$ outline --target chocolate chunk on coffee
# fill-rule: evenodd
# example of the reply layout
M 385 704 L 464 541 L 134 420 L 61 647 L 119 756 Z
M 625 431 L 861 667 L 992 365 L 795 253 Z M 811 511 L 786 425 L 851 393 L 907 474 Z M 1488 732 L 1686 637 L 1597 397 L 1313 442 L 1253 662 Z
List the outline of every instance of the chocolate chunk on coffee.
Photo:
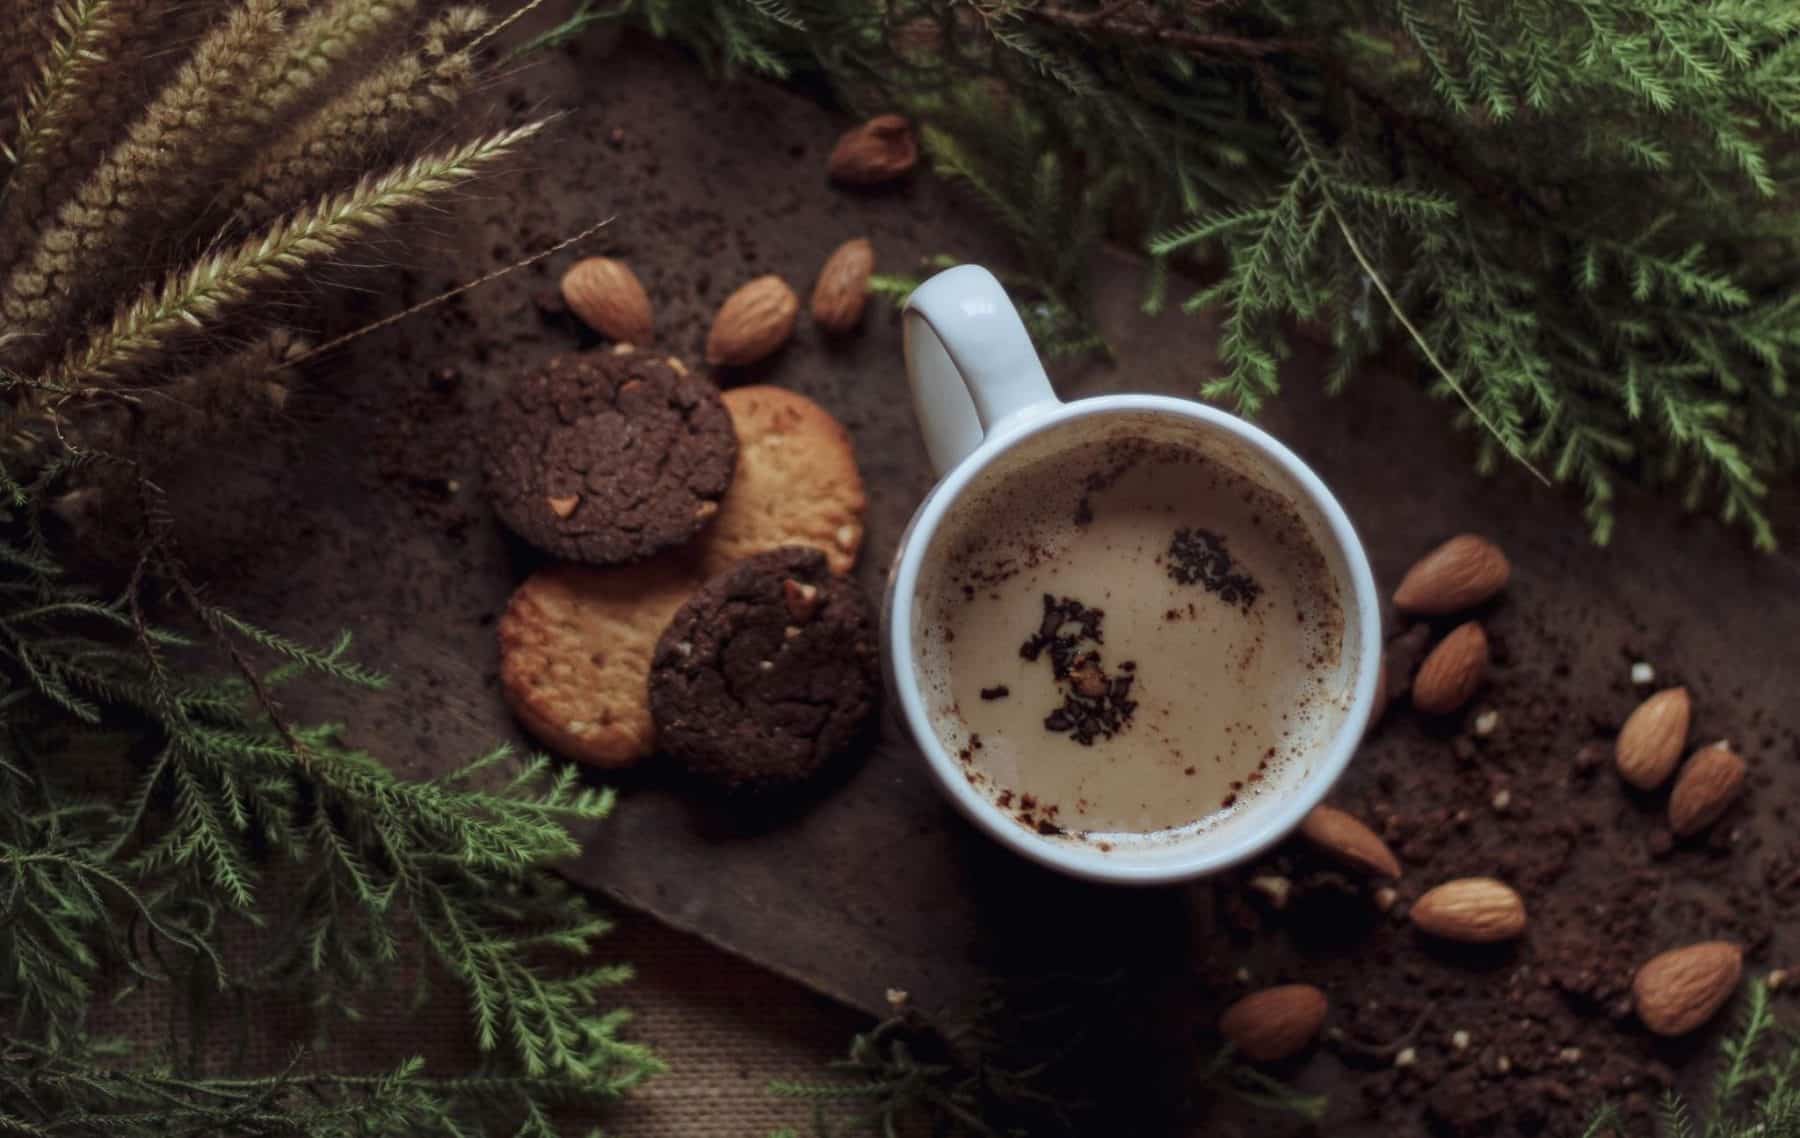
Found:
M 1104 611 L 1068 598 L 1044 594 L 1040 628 L 1020 646 L 1021 657 L 1034 661 L 1047 654 L 1064 702 L 1045 717 L 1044 728 L 1054 733 L 1068 733 L 1078 744 L 1091 745 L 1098 739 L 1111 737 L 1126 727 L 1137 705 L 1128 697 L 1134 680 L 1135 664 L 1128 662 L 1115 677 L 1107 675 L 1097 646 L 1103 642 Z
M 1104 641 L 1100 630 L 1105 611 L 1095 608 L 1089 608 L 1070 598 L 1057 598 L 1047 592 L 1043 597 L 1043 614 L 1038 631 L 1021 645 L 1020 656 L 1029 661 L 1035 661 L 1047 650 L 1050 655 L 1054 677 L 1060 680 L 1067 677 L 1085 642 L 1098 644 Z
M 1175 531 L 1167 555 L 1169 576 L 1181 584 L 1199 584 L 1227 603 L 1240 606 L 1248 612 L 1263 590 L 1258 582 L 1235 566 L 1223 536 L 1205 529 L 1184 527 Z

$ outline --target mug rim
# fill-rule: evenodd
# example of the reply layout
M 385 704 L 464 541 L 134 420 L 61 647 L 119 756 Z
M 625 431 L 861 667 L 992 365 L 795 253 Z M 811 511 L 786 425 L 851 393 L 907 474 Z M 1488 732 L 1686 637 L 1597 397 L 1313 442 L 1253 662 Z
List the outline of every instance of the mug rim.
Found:
M 995 429 L 930 491 L 903 537 L 888 585 L 884 659 L 908 729 L 942 790 L 968 819 L 1008 849 L 1042 865 L 1084 880 L 1111 884 L 1158 885 L 1195 879 L 1251 860 L 1285 838 L 1327 796 L 1360 746 L 1374 703 L 1381 650 L 1380 608 L 1368 556 L 1345 510 L 1319 476 L 1287 446 L 1262 429 L 1234 415 L 1196 401 L 1151 394 L 1111 394 L 1032 408 Z M 1153 863 L 1126 864 L 1105 851 L 1028 831 L 970 783 L 937 734 L 918 681 L 912 616 L 920 570 L 940 524 L 974 479 L 1005 454 L 1035 436 L 1080 419 L 1131 411 L 1148 412 L 1204 424 L 1247 444 L 1294 480 L 1302 497 L 1318 511 L 1346 567 L 1351 603 L 1361 618 L 1361 652 L 1352 700 L 1340 725 L 1308 772 L 1262 826 L 1230 841 L 1209 841 L 1204 831 L 1174 844 L 1169 854 Z

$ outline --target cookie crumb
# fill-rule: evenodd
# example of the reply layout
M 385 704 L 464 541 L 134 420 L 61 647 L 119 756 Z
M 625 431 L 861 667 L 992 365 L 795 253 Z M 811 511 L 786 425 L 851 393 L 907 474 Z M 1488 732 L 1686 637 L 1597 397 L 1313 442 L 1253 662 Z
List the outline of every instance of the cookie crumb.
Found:
M 1286 877 L 1268 875 L 1254 878 L 1249 882 L 1250 888 L 1265 897 L 1273 908 L 1279 911 L 1286 908 L 1292 888 L 1292 882 Z

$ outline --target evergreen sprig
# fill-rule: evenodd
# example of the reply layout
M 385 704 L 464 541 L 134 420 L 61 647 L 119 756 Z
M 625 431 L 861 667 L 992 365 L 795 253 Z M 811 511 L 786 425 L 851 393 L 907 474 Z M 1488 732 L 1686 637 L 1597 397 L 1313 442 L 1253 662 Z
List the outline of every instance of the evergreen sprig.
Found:
M 1655 1133 L 1661 1138 L 1795 1138 L 1800 1135 L 1800 1040 L 1778 1025 L 1772 1009 L 1768 981 L 1760 979 L 1748 984 L 1746 1005 L 1738 1029 L 1721 1041 L 1719 1066 L 1710 1097 L 1702 1113 L 1673 1090 L 1665 1095 L 1656 1112 Z M 1652 1133 L 1648 1127 L 1633 1129 L 1612 1106 L 1599 1110 L 1584 1132 L 1582 1138 L 1631 1138 Z
M 935 1033 L 914 1014 L 903 1012 L 854 1037 L 844 1058 L 831 1064 L 831 1076 L 820 1080 L 774 1081 L 768 1089 L 779 1098 L 810 1104 L 817 1138 L 854 1134 L 880 1135 L 919 1132 L 964 1138 L 1010 1138 L 1071 1132 L 1065 1104 L 1046 1092 L 1042 1067 L 1010 1068 L 1004 1055 L 959 1056 L 951 1041 Z
M 0 552 L 0 1040 L 0 1133 L 122 1136 L 208 1133 L 300 1135 L 517 1133 L 549 1138 L 558 1106 L 606 1103 L 659 1068 L 649 1051 L 624 1039 L 608 994 L 630 971 L 597 955 L 609 924 L 548 868 L 577 851 L 570 828 L 604 819 L 614 800 L 562 765 L 497 749 L 441 779 L 404 779 L 333 725 L 291 721 L 281 703 L 295 684 L 368 694 L 384 679 L 353 656 L 350 635 L 314 646 L 212 604 L 176 548 L 174 515 L 148 465 L 278 409 L 308 351 L 249 302 L 292 289 L 407 212 L 445 199 L 532 138 L 543 122 L 420 147 L 419 140 L 491 67 L 483 45 L 533 4 L 497 20 L 463 6 L 421 17 L 412 0 L 341 0 L 307 6 L 260 0 L 197 7 L 158 0 L 29 0 L 17 6 L 36 64 L 25 70 L 9 38 L 0 68 L 19 84 L 0 98 L 20 113 L 0 119 Z M 272 992 L 327 1043 L 340 1020 L 392 1008 L 394 991 L 428 994 L 464 1005 L 478 1070 L 426 1073 L 415 1058 L 386 1071 L 339 1069 L 326 1051 L 301 1053 L 279 1074 L 230 1072 L 207 1042 L 231 1016 L 245 1035 L 293 1029 L 253 1019 Z M 150 1000 L 170 1029 L 164 1048 L 102 1046 L 89 1011 L 103 1000 Z M 122 558 L 129 579 L 99 591 L 69 567 Z
M 16 491 L 7 540 L 0 540 L 0 966 L 0 1021 L 16 1044 L 0 1064 L 0 1079 L 35 1084 L 72 1065 L 93 1078 L 57 1075 L 54 1082 L 78 1102 L 87 1113 L 125 1112 L 162 1079 L 191 1090 L 196 1121 L 243 1106 L 246 1131 L 333 1135 L 361 1109 L 394 1111 L 410 1125 L 508 1102 L 516 1125 L 562 1101 L 606 1101 L 657 1069 L 652 1055 L 618 1035 L 625 1015 L 599 1002 L 630 970 L 591 959 L 609 924 L 545 866 L 578 851 L 569 827 L 605 818 L 614 796 L 581 783 L 572 767 L 498 749 L 439 779 L 409 781 L 343 741 L 337 728 L 286 723 L 275 700 L 282 686 L 314 675 L 347 685 L 378 686 L 381 679 L 348 659 L 348 638 L 318 651 L 203 603 L 191 608 L 198 636 L 177 635 L 148 620 L 155 581 L 179 611 L 193 595 L 163 533 L 147 535 L 145 561 L 124 594 L 106 600 L 71 582 L 52 557 L 37 508 L 64 470 L 52 469 Z M 219 1083 L 194 1071 L 117 1065 L 89 1048 L 86 1013 L 99 996 L 169 982 L 214 998 L 265 990 L 308 995 L 321 1011 L 350 1014 L 406 977 L 448 979 L 465 993 L 475 1041 L 492 1066 L 478 1077 L 427 1080 L 412 1066 L 384 1080 L 341 1074 Z M 338 1114 L 291 1108 L 323 1084 L 349 1096 Z M 193 655 L 210 651 L 241 670 L 198 680 Z M 256 655 L 272 666 L 247 670 Z
M 1141 1070 L 1100 1072 L 1120 1055 L 1113 1016 L 1119 1016 L 1117 983 L 1064 975 L 1045 982 L 1017 982 L 991 989 L 962 1024 L 937 1027 L 909 1007 L 903 993 L 890 993 L 895 1015 L 853 1038 L 845 1058 L 831 1064 L 829 1078 L 771 1083 L 774 1096 L 811 1106 L 816 1136 L 930 1134 L 954 1138 L 1049 1138 L 1054 1135 L 1131 1132 L 1117 1112 L 1137 1108 L 1154 1095 Z M 1243 1064 L 1227 1045 L 1197 1067 L 1193 1081 L 1208 1101 L 1229 1100 L 1254 1110 L 1319 1122 L 1328 1103 L 1324 1096 L 1307 1094 Z M 1109 1082 L 1122 1080 L 1134 1100 L 1128 1103 L 1099 1101 Z
M 635 0 L 620 10 L 699 48 L 716 65 L 782 76 L 821 71 L 858 110 L 910 113 L 938 169 L 970 187 L 1014 240 L 1049 321 L 1079 329 L 1085 306 L 1081 280 L 1102 235 L 1126 238 L 1150 255 L 1145 307 L 1161 309 L 1176 265 L 1207 278 L 1184 297 L 1184 308 L 1219 312 L 1221 370 L 1200 387 L 1205 396 L 1253 413 L 1284 388 L 1295 324 L 1322 329 L 1338 357 L 1326 384 L 1334 390 L 1391 338 L 1410 346 L 1431 391 L 1458 404 L 1457 420 L 1477 430 L 1484 470 L 1507 458 L 1583 491 L 1594 537 L 1610 536 L 1620 484 L 1670 487 L 1692 506 L 1710 506 L 1766 549 L 1776 540 L 1764 503 L 1771 482 L 1800 468 L 1800 396 L 1788 378 L 1800 361 L 1800 233 L 1790 204 L 1800 163 L 1800 10 L 1785 0 L 1334 0 L 1245 0 L 1179 5 L 1149 0 L 788 0 L 777 16 L 742 0 L 711 5 Z M 1079 330 L 1048 336 L 1051 345 L 1082 341 Z
M 374 1134 L 465 1138 L 503 1121 L 517 1138 L 558 1138 L 559 1133 L 542 1104 L 565 1099 L 566 1085 L 514 1075 L 434 1076 L 420 1059 L 410 1058 L 387 1072 L 370 1074 L 312 1070 L 305 1052 L 297 1053 L 285 1069 L 271 1076 L 235 1077 L 187 1074 L 165 1061 L 123 1066 L 120 1048 L 90 1044 L 57 1051 L 17 1040 L 0 1046 L 0 1132 L 34 1138 L 70 1135 L 112 1138 L 166 1138 L 171 1132 L 319 1138 L 364 1138 Z

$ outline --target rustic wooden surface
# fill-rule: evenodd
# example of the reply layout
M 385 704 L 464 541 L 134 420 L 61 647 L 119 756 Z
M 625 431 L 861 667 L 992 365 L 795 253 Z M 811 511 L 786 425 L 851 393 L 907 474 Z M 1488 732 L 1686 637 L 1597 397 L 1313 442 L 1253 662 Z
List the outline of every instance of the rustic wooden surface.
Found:
M 395 677 L 390 691 L 358 707 L 351 737 L 414 773 L 440 770 L 518 733 L 498 699 L 493 619 L 535 559 L 500 533 L 482 502 L 478 439 L 483 407 L 515 371 L 584 341 L 532 303 L 568 261 L 568 255 L 366 341 L 324 365 L 285 427 L 175 483 L 196 506 L 184 542 L 220 600 L 298 636 L 358 628 L 363 658 Z M 570 877 L 862 1009 L 879 1010 L 888 987 L 906 988 L 927 1008 L 965 1007 L 985 977 L 1028 962 L 1173 964 L 1210 929 L 1201 890 L 1110 891 L 1053 878 L 992 848 L 943 804 L 891 716 L 876 747 L 820 798 L 780 817 L 750 818 L 673 793 L 651 770 L 627 779 L 618 816 L 592 834 Z M 353 317 L 377 316 L 612 214 L 617 219 L 588 249 L 628 258 L 656 300 L 661 344 L 696 359 L 712 309 L 738 282 L 772 270 L 806 291 L 826 252 L 851 236 L 870 236 L 887 271 L 939 252 L 999 263 L 992 225 L 952 191 L 923 178 L 884 192 L 848 194 L 826 186 L 822 161 L 844 120 L 801 96 L 762 85 L 715 86 L 680 53 L 639 40 L 608 54 L 597 41 L 548 56 L 504 85 L 513 118 L 547 107 L 571 109 L 528 172 L 433 223 L 410 255 L 436 267 L 408 275 L 402 294 L 368 296 Z M 1334 485 L 1364 537 L 1379 579 L 1390 585 L 1417 554 L 1452 532 L 1475 529 L 1499 539 L 1517 566 L 1508 604 L 1528 607 L 1563 640 L 1573 686 L 1616 701 L 1627 654 L 1674 664 L 1704 684 L 1715 718 L 1760 723 L 1759 781 L 1795 787 L 1793 678 L 1800 674 L 1800 572 L 1791 556 L 1751 556 L 1739 535 L 1666 507 L 1631 502 L 1612 548 L 1589 545 L 1575 500 L 1510 469 L 1487 481 L 1470 473 L 1471 437 L 1444 428 L 1450 408 L 1423 397 L 1407 362 L 1368 370 L 1342 398 L 1323 394 L 1316 355 L 1303 348 L 1286 369 L 1286 391 L 1262 420 Z M 809 393 L 837 413 L 853 432 L 872 500 L 861 580 L 875 594 L 905 521 L 932 481 L 909 417 L 896 320 L 878 309 L 852 341 L 828 345 L 809 327 L 775 360 L 722 382 L 777 382 Z M 1133 265 L 1120 255 L 1097 267 L 1098 311 L 1118 358 L 1053 368 L 1064 398 L 1115 389 L 1191 394 L 1214 367 L 1207 320 L 1139 314 Z

